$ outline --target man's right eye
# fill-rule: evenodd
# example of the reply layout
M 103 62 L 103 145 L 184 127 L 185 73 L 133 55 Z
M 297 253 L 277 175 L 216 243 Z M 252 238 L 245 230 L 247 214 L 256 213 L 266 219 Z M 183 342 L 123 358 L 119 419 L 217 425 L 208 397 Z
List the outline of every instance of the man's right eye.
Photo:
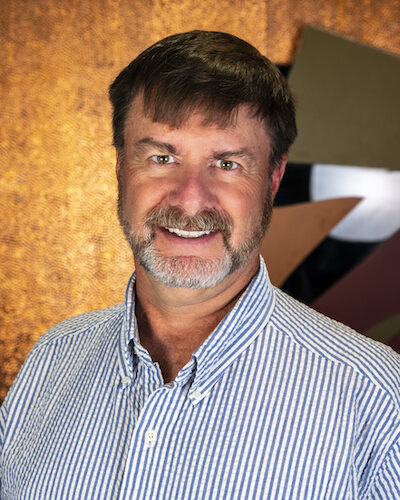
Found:
M 161 165 L 169 164 L 174 162 L 175 161 L 173 156 L 169 155 L 152 155 L 150 159 L 154 162 Z

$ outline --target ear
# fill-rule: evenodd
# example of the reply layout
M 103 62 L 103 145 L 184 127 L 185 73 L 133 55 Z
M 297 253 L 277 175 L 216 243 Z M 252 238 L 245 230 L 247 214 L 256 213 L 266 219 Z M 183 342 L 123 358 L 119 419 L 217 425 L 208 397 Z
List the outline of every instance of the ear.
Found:
M 279 163 L 275 166 L 271 176 L 271 188 L 272 194 L 273 200 L 279 188 L 279 187 L 285 171 L 286 166 L 288 159 L 288 154 L 286 153 L 280 158 Z
M 122 155 L 123 157 L 123 153 L 119 150 L 116 150 L 116 165 L 115 170 L 116 168 L 116 174 L 117 178 L 119 178 L 121 167 L 122 169 L 123 160 Z

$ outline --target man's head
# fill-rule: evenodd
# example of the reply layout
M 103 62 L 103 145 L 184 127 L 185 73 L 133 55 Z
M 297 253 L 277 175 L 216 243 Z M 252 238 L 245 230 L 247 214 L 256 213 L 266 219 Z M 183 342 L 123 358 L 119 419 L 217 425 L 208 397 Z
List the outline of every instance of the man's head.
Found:
M 235 271 L 255 264 L 259 247 L 271 217 L 272 201 L 283 173 L 287 150 L 295 138 L 296 130 L 293 101 L 284 79 L 277 68 L 254 48 L 242 40 L 224 33 L 195 31 L 168 37 L 147 49 L 122 71 L 110 88 L 110 95 L 114 108 L 113 122 L 119 185 L 119 219 L 134 253 L 136 263 L 158 280 L 169 286 L 192 288 L 201 288 L 213 286 Z

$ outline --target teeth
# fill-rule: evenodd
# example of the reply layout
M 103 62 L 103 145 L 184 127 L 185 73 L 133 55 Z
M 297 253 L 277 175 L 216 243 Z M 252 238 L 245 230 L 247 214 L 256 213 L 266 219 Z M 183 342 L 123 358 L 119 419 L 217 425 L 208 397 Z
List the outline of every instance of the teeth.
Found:
M 184 238 L 198 238 L 211 233 L 211 231 L 190 231 L 182 230 L 174 228 L 165 227 L 165 229 L 171 233 L 172 233 Z

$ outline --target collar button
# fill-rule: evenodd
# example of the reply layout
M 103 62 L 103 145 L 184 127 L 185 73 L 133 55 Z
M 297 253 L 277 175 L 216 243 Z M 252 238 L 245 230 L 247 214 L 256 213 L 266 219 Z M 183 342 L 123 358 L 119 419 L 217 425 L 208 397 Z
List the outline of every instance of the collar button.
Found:
M 197 401 L 201 400 L 203 396 L 201 392 L 197 390 L 194 390 L 192 394 L 192 398 L 196 401 Z

